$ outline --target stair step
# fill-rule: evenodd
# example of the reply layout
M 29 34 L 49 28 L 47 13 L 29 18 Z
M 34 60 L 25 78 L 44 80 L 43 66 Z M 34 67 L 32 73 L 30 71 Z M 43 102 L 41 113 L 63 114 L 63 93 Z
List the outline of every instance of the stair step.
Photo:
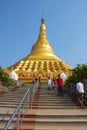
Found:
M 39 109 L 74 109 L 75 108 L 76 109 L 78 107 L 74 106 L 63 106 L 65 105 L 61 106 L 60 105 L 58 106 L 40 106 L 36 105 L 38 106 L 32 106 L 32 109 L 38 108 Z
M 7 122 L 3 122 L 5 121 L 1 122 L 0 123 L 0 130 L 4 130 L 4 128 Z M 14 126 L 14 122 L 12 122 L 11 125 L 10 125 L 8 130 L 12 130 L 13 126 Z
M 23 124 L 24 122 L 27 123 L 43 123 L 41 124 L 46 123 L 48 124 L 49 123 L 53 124 L 52 123 L 54 124 L 61 123 L 59 124 L 64 123 L 72 123 L 70 124 L 74 123 L 75 124 L 80 123 L 84 124 L 82 123 L 86 124 L 87 122 L 87 118 L 86 120 L 87 116 L 84 120 L 84 117 L 80 118 L 75 117 L 77 118 L 73 117 L 75 118 L 70 117 L 72 118 L 68 117 L 70 118 L 65 118 L 55 117 L 57 118 L 50 117 L 52 118 L 48 117 L 43 118 L 39 117 L 40 118 L 24 118 L 23 120 Z
M 43 124 L 38 124 L 38 126 L 35 122 L 35 124 L 22 124 L 22 127 L 21 125 L 20 130 L 87 130 L 87 124 L 84 125 L 84 124 L 79 125 L 81 124 L 77 124 L 77 125 L 73 123 L 69 125 L 65 124 L 56 124 L 58 125 L 52 124 L 47 124 L 49 123 Z

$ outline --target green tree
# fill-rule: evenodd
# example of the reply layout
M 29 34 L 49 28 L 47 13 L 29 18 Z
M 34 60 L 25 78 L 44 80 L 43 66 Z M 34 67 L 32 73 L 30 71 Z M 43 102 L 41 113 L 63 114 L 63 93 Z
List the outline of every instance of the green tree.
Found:
M 65 85 L 69 86 L 71 83 L 76 84 L 79 79 L 87 79 L 87 64 L 78 64 L 77 67 L 75 67 L 72 71 L 72 75 L 69 77 L 68 78 L 65 83 Z
M 4 71 L 0 65 L 0 81 L 7 85 L 9 85 L 14 86 L 15 84 L 14 80 L 10 79 L 8 74 L 4 72 Z

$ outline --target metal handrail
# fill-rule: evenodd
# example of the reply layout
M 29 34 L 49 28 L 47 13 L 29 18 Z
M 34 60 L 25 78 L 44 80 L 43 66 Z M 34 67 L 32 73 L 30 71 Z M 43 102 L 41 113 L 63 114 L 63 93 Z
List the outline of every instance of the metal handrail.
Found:
M 25 101 L 26 108 L 24 105 L 24 109 L 25 107 L 28 111 L 29 107 L 29 104 L 31 109 L 32 107 L 32 103 L 34 99 L 34 96 L 36 92 L 38 87 L 35 86 L 35 87 L 32 88 L 31 86 L 26 92 L 22 99 L 20 101 L 12 116 L 11 116 L 9 120 L 5 126 L 3 130 L 7 130 L 10 126 L 13 120 L 17 113 L 18 115 L 18 117 L 12 129 L 14 130 L 16 128 L 18 130 L 19 130 L 20 124 L 20 118 L 21 114 L 25 114 L 21 112 L 23 111 L 22 110 L 21 107 L 25 100 L 26 102 Z

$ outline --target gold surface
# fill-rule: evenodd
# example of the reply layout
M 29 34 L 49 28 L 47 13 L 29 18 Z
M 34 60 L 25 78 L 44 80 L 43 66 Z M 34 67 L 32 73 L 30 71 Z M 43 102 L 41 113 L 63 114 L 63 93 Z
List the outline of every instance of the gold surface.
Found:
M 46 81 L 48 76 L 50 76 L 52 78 L 56 76 L 60 73 L 63 72 L 67 75 L 71 74 L 70 73 L 70 70 L 73 68 L 71 67 L 66 63 L 55 55 L 54 52 L 52 45 L 50 44 L 47 38 L 45 22 L 44 18 L 42 18 L 41 21 L 40 31 L 39 34 L 38 39 L 34 45 L 32 46 L 31 53 L 23 59 L 22 59 L 15 64 L 5 69 L 5 71 L 11 72 L 11 70 L 13 70 L 18 74 L 19 78 L 19 80 L 21 80 L 25 82 L 30 82 L 30 79 L 31 81 L 32 77 L 35 77 L 40 76 L 42 81 Z

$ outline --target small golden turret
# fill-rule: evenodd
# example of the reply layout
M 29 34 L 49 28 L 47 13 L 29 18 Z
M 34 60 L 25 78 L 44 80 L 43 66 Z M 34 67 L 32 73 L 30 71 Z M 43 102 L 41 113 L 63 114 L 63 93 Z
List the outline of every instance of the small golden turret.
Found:
M 19 61 L 15 64 L 9 67 L 8 66 L 9 71 L 10 71 L 12 67 L 14 71 L 18 74 L 19 78 L 19 80 L 23 80 L 24 82 L 28 82 L 33 78 L 31 77 L 35 77 L 40 76 L 42 80 L 42 81 L 46 81 L 48 76 L 52 77 L 53 79 L 53 77 L 58 75 L 59 73 L 63 72 L 67 75 L 69 75 L 70 71 L 73 68 L 71 67 L 66 63 L 59 58 L 54 54 L 54 51 L 52 46 L 49 42 L 47 38 L 45 22 L 45 20 L 42 16 L 40 30 L 39 34 L 38 39 L 34 45 L 32 46 L 31 53 L 27 56 Z

